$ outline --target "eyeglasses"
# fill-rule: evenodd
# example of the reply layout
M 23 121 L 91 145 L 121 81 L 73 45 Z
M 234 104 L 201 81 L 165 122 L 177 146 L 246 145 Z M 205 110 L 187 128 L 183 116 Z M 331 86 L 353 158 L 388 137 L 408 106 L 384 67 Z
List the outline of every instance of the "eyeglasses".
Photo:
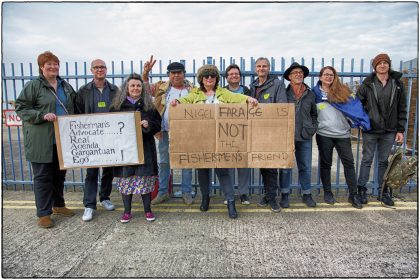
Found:
M 103 70 L 107 68 L 106 66 L 95 66 L 91 68 L 94 70 Z
M 336 75 L 333 74 L 325 73 L 321 76 L 328 77 L 333 77 Z
M 202 77 L 208 79 L 212 78 L 216 78 L 216 75 L 212 74 L 208 74 L 210 75 L 205 75 Z
M 229 73 L 228 76 L 240 76 L 240 74 L 238 73 Z
M 294 71 L 289 74 L 293 75 L 302 75 L 305 73 L 302 71 Z

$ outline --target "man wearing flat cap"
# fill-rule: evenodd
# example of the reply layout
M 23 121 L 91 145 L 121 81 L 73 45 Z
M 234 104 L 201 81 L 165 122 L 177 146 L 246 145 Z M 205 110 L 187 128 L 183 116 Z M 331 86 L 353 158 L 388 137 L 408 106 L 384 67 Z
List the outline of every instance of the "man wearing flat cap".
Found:
M 156 83 L 150 85 L 151 95 L 155 97 L 155 106 L 162 117 L 161 132 L 155 135 L 159 142 L 158 146 L 160 159 L 159 166 L 159 186 L 158 195 L 152 200 L 151 204 L 158 204 L 170 199 L 168 187 L 170 176 L 169 145 L 169 107 L 167 106 L 172 100 L 186 96 L 193 87 L 193 86 L 189 81 L 185 79 L 185 66 L 179 62 L 172 62 L 167 67 L 167 73 L 170 81 L 159 81 Z M 192 169 L 182 169 L 182 179 L 181 183 L 182 197 L 185 204 L 190 205 L 193 203 L 192 192 Z M 149 81 L 149 72 L 152 68 L 156 60 L 153 60 L 153 55 L 150 60 L 151 61 L 146 62 L 142 76 L 144 82 Z
M 366 77 L 362 84 L 357 91 L 357 95 L 362 103 L 366 112 L 368 113 L 371 125 L 371 130 L 363 132 L 363 152 L 358 181 L 358 193 L 360 201 L 364 204 L 368 203 L 366 183 L 368 182 L 370 170 L 374 156 L 376 147 L 377 147 L 378 164 L 378 201 L 381 196 L 380 190 L 385 172 L 388 166 L 388 157 L 394 142 L 402 143 L 404 139 L 404 135 L 407 118 L 406 98 L 404 85 L 401 80 L 402 73 L 391 70 L 391 59 L 386 53 L 380 53 L 372 61 L 373 73 Z M 382 196 L 382 203 L 390 206 L 394 205 L 389 188 L 385 186 Z
M 309 68 L 294 62 L 284 73 L 284 78 L 291 82 L 286 89 L 288 103 L 295 103 L 295 154 L 298 170 L 299 180 L 302 191 L 302 201 L 309 207 L 315 207 L 316 203 L 313 199 L 311 193 L 311 173 L 312 151 L 312 139 L 318 127 L 317 114 L 317 110 L 315 100 L 315 95 L 308 85 L 303 82 L 305 77 L 309 75 Z M 289 208 L 289 200 L 290 186 L 292 178 L 291 173 L 292 169 L 279 169 L 279 182 L 281 193 L 281 199 L 280 206 L 283 208 Z

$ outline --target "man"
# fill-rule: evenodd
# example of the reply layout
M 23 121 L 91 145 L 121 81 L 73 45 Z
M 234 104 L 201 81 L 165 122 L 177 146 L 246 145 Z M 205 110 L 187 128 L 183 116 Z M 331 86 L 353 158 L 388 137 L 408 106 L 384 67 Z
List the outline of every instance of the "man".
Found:
M 284 80 L 279 80 L 277 77 L 269 75 L 270 62 L 266 57 L 261 57 L 256 60 L 255 67 L 255 72 L 257 77 L 250 86 L 250 95 L 258 100 L 259 103 L 287 103 L 287 97 L 285 87 Z M 260 171 L 263 179 L 265 194 L 258 205 L 263 207 L 269 204 L 273 212 L 279 212 L 280 208 L 276 201 L 276 192 L 278 187 L 277 182 L 278 173 L 277 169 L 261 168 Z
M 100 59 L 96 59 L 91 62 L 91 71 L 93 75 L 93 80 L 79 89 L 76 98 L 76 113 L 81 114 L 104 113 L 109 112 L 109 107 L 118 89 L 115 85 L 113 85 L 106 80 L 107 68 L 105 62 Z M 88 168 L 86 172 L 84 195 L 83 201 L 85 209 L 82 219 L 84 221 L 91 221 L 97 205 L 96 197 L 98 188 L 98 182 L 99 168 Z M 99 192 L 99 196 L 101 204 L 106 210 L 111 211 L 116 209 L 110 200 L 110 195 L 112 190 L 113 172 L 113 167 L 102 167 L 101 187 Z
M 380 53 L 372 60 L 372 65 L 374 72 L 364 80 L 357 92 L 357 94 L 370 118 L 371 127 L 370 131 L 363 132 L 363 145 L 362 158 L 358 182 L 358 194 L 362 203 L 366 205 L 368 201 L 366 184 L 369 178 L 370 169 L 374 156 L 376 147 L 377 147 L 378 165 L 378 182 L 379 186 L 378 197 L 380 201 L 381 193 L 381 188 L 385 172 L 388 166 L 388 157 L 394 142 L 402 143 L 404 139 L 404 134 L 407 118 L 406 98 L 404 86 L 401 80 L 402 73 L 391 70 L 391 62 L 390 57 L 386 54 Z M 382 196 L 383 203 L 390 206 L 394 205 L 389 188 L 385 187 Z
M 226 80 L 229 84 L 224 87 L 230 91 L 234 93 L 243 94 L 249 96 L 249 88 L 240 84 L 241 78 L 241 72 L 239 66 L 235 64 L 231 64 L 226 68 L 225 73 Z M 246 205 L 250 204 L 247 194 L 249 193 L 249 186 L 248 186 L 250 174 L 251 169 L 247 168 L 237 168 L 238 178 L 238 191 L 240 196 L 241 204 Z M 230 175 L 233 179 L 234 169 L 230 169 L 232 174 Z M 227 204 L 227 201 L 224 202 Z
M 162 131 L 154 136 L 160 141 L 158 146 L 159 152 L 159 188 L 158 195 L 152 201 L 153 205 L 161 203 L 170 199 L 170 196 L 168 192 L 168 187 L 170 175 L 169 146 L 169 107 L 167 106 L 172 100 L 186 96 L 193 87 L 193 86 L 189 81 L 185 79 L 185 67 L 182 63 L 174 62 L 167 66 L 167 73 L 169 77 L 169 81 L 160 81 L 150 86 L 151 95 L 155 97 L 155 105 L 162 117 Z M 181 183 L 182 197 L 185 204 L 190 205 L 193 203 L 192 192 L 192 187 L 191 183 L 192 179 L 192 169 L 182 169 L 182 181 Z M 145 83 L 149 80 L 149 72 L 152 68 L 155 62 L 152 57 L 145 65 L 142 76 Z
M 291 82 L 286 89 L 288 103 L 295 103 L 295 156 L 298 168 L 299 181 L 302 189 L 302 201 L 309 207 L 315 207 L 316 203 L 313 199 L 311 193 L 311 174 L 312 152 L 312 138 L 316 131 L 318 126 L 317 115 L 317 111 L 314 92 L 304 83 L 304 78 L 308 76 L 310 70 L 306 67 L 295 62 L 284 72 L 284 78 Z M 289 198 L 291 179 L 291 169 L 279 169 L 279 180 L 282 195 L 280 205 L 283 208 L 289 208 Z

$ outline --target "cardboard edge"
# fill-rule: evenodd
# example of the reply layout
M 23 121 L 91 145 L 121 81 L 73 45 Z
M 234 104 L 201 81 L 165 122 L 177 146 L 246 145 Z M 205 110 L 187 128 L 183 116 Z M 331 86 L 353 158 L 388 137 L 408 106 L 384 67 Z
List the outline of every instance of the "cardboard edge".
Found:
M 134 113 L 134 118 L 136 130 L 136 140 L 138 152 L 138 158 L 139 164 L 144 164 L 144 160 L 143 143 L 142 132 L 141 119 L 141 115 L 139 111 L 135 112 Z
M 55 138 L 56 142 L 58 159 L 59 159 L 59 164 L 60 170 L 65 170 L 68 169 L 64 167 L 64 165 L 62 153 L 61 141 L 59 129 L 59 124 L 58 119 L 61 117 L 59 117 L 53 122 L 54 128 Z

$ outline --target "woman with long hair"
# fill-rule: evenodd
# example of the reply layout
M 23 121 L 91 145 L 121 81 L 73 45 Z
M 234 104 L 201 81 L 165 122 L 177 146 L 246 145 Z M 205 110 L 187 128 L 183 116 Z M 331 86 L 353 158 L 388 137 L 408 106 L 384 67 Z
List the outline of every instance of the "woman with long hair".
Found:
M 151 194 L 154 189 L 155 183 L 158 178 L 157 156 L 154 135 L 161 130 L 161 118 L 154 105 L 151 96 L 146 92 L 146 88 L 140 75 L 135 73 L 129 75 L 122 84 L 121 89 L 116 95 L 110 107 L 110 112 L 127 111 L 140 111 L 141 115 L 141 120 L 144 155 L 144 164 L 122 166 L 114 167 L 114 177 L 118 177 L 117 185 L 120 193 L 121 193 L 124 206 L 124 212 L 120 220 L 123 224 L 129 222 L 132 217 L 131 210 L 132 200 L 133 194 L 140 194 L 142 198 L 145 215 L 147 221 L 154 221 L 155 217 L 151 210 Z
M 351 126 L 345 115 L 338 108 L 337 104 L 344 104 L 351 101 L 350 99 L 352 94 L 351 90 L 345 85 L 341 83 L 335 69 L 329 65 L 321 69 L 318 83 L 313 89 L 316 95 L 316 100 L 318 119 L 318 127 L 316 135 L 316 139 L 318 147 L 320 160 L 320 174 L 324 192 L 324 201 L 329 204 L 335 204 L 335 199 L 331 189 L 331 170 L 333 155 L 333 149 L 335 148 L 344 166 L 344 173 L 349 192 L 349 196 L 348 201 L 356 208 L 361 209 L 362 205 L 357 196 L 357 183 L 351 144 Z

